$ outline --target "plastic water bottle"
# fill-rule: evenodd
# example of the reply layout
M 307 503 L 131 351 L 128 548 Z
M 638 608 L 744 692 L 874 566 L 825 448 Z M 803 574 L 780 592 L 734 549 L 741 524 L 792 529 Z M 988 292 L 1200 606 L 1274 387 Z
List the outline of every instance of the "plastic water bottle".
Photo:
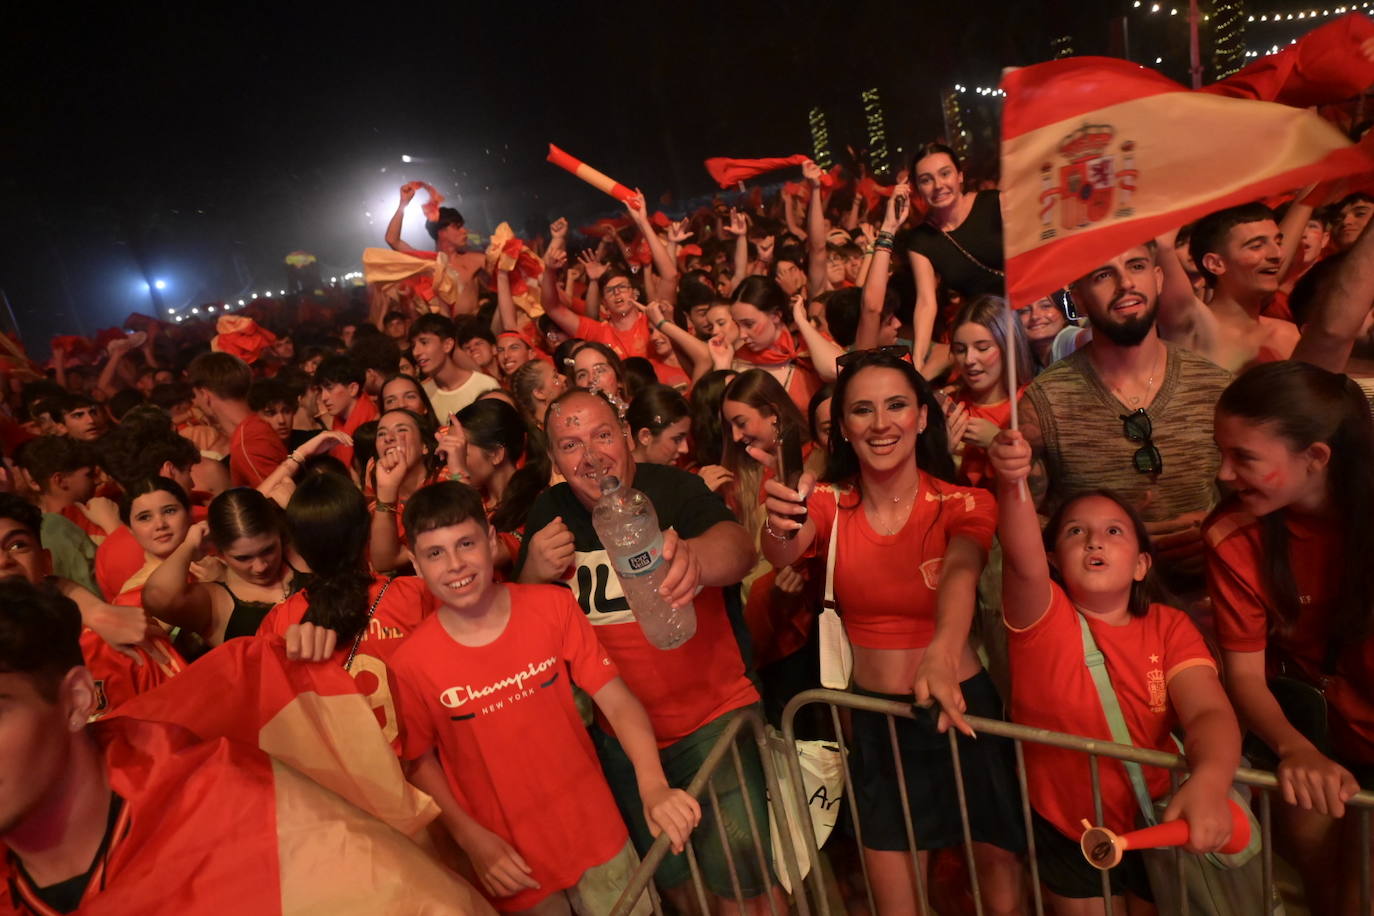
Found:
M 696 630 L 694 606 L 690 602 L 674 608 L 658 591 L 668 571 L 668 565 L 662 558 L 663 540 L 655 509 L 647 496 L 636 489 L 622 486 L 619 478 L 607 475 L 600 479 L 602 495 L 592 511 L 593 525 L 610 559 L 627 601 L 647 640 L 658 649 L 671 649 L 680 646 L 693 636 Z

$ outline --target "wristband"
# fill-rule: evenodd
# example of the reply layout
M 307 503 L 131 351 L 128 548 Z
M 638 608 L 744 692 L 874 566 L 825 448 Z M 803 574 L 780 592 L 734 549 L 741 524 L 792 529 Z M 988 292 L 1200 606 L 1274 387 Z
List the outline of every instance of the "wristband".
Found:
M 669 323 L 666 319 L 662 319 L 655 324 L 655 328 L 660 331 L 662 330 L 663 326 Z
M 374 511 L 392 514 L 397 514 L 397 507 L 395 503 L 385 502 L 378 500 L 373 507 Z
M 299 466 L 304 465 L 301 459 L 297 457 L 294 453 L 291 453 L 285 458 L 294 462 Z

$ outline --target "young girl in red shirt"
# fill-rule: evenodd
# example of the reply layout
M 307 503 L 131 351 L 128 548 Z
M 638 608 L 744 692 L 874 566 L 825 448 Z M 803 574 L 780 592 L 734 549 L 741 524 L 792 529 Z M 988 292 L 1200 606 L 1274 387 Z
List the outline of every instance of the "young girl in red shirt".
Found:
M 1284 804 L 1276 809 L 1280 853 L 1301 871 L 1313 912 L 1344 912 L 1358 900 L 1358 825 L 1343 816 L 1347 799 L 1374 778 L 1374 643 L 1371 611 L 1374 600 L 1374 429 L 1365 395 L 1352 379 L 1298 361 L 1261 364 L 1241 375 L 1223 393 L 1216 408 L 1215 435 L 1223 459 L 1217 476 L 1233 491 L 1204 524 L 1209 589 L 1232 698 L 1252 733 L 1272 750 Z M 1327 729 L 1318 729 L 1297 703 L 1282 703 L 1303 693 L 1325 704 Z
M 1191 828 L 1189 852 L 1209 852 L 1226 843 L 1233 829 L 1226 797 L 1239 761 L 1239 728 L 1202 635 L 1181 610 L 1151 602 L 1153 558 L 1148 533 L 1137 512 L 1109 491 L 1089 491 L 1067 499 L 1041 532 L 1033 501 L 1022 491 L 1031 466 L 1031 448 L 1019 431 L 1005 429 L 996 438 L 988 455 L 998 485 L 998 532 L 1003 548 L 1003 609 L 1008 630 L 1012 683 L 1012 719 L 1017 723 L 1111 742 L 1112 738 L 1103 704 L 1085 659 L 1085 628 L 1101 653 L 1134 745 L 1174 753 L 1173 730 L 1182 728 L 1191 775 L 1165 809 L 1161 821 L 1185 819 Z M 1100 912 L 1101 879 L 1079 850 L 1082 819 L 1094 819 L 1090 757 L 1082 753 L 1029 742 L 1023 745 L 1029 799 L 1033 810 L 1039 873 L 1056 913 Z M 1119 833 L 1135 828 L 1139 814 L 1136 796 L 1120 762 L 1098 759 L 1104 825 Z M 1114 894 L 1133 897 L 1130 912 L 1153 897 L 1139 854 L 1128 852 L 1125 864 L 1109 873 Z M 1144 775 L 1151 798 L 1159 799 L 1171 789 L 1168 771 L 1145 767 Z M 1113 900 L 1118 913 L 1125 901 Z

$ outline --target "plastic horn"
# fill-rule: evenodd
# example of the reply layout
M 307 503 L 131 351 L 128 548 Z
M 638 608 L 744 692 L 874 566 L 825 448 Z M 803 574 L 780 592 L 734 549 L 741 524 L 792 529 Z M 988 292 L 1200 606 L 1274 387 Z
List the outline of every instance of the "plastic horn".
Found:
M 1190 831 L 1186 820 L 1179 819 L 1119 835 L 1104 827 L 1093 827 L 1085 819 L 1082 823 L 1085 829 L 1079 846 L 1088 862 L 1100 870 L 1107 870 L 1119 864 L 1125 852 L 1132 849 L 1163 848 L 1185 845 L 1189 841 Z M 1250 840 L 1250 822 L 1245 812 L 1234 799 L 1228 799 L 1233 825 L 1231 839 L 1216 852 L 1223 855 L 1232 855 L 1245 849 Z
M 547 158 L 549 162 L 565 170 L 599 190 L 623 202 L 629 202 L 635 192 L 629 188 L 567 153 L 551 143 Z

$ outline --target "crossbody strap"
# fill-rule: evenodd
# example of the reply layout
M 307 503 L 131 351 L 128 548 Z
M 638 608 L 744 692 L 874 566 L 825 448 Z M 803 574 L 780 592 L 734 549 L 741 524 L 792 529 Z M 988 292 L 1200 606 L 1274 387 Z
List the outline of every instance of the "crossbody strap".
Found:
M 839 502 L 839 491 L 835 489 L 835 509 L 829 539 L 827 555 L 824 598 L 823 599 L 823 608 L 833 610 L 839 615 L 838 607 L 834 597 L 834 574 L 837 552 L 838 530 L 838 523 L 840 507 Z
M 1107 669 L 1105 657 L 1098 648 L 1087 620 L 1083 615 L 1075 611 L 1080 627 L 1085 662 L 1098 694 L 1101 706 L 1105 715 L 1113 741 L 1120 744 L 1135 746 Z M 1148 791 L 1142 767 L 1138 762 L 1122 760 L 1122 764 L 1126 770 L 1143 817 L 1148 825 L 1155 825 L 1153 801 Z
M 362 628 L 357 635 L 343 666 L 346 671 L 350 670 L 352 664 L 378 607 L 392 580 L 387 578 L 370 608 Z

